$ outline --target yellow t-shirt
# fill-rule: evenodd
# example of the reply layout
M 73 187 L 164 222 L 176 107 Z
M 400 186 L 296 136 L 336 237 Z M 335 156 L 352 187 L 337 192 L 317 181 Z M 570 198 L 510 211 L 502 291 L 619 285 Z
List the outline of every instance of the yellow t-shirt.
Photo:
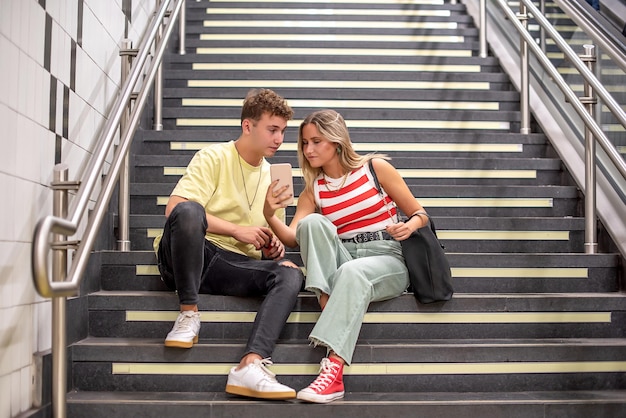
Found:
M 197 152 L 181 177 L 171 194 L 182 197 L 201 204 L 207 213 L 229 222 L 243 226 L 268 226 L 263 214 L 265 196 L 270 183 L 269 164 L 264 158 L 259 168 L 252 166 L 240 158 L 233 141 L 211 145 Z M 206 238 L 220 248 L 249 256 L 257 259 L 261 259 L 261 251 L 256 250 L 253 245 L 240 242 L 232 237 L 214 234 L 206 232 Z M 154 251 L 158 251 L 161 235 L 154 239 Z M 285 211 L 281 209 L 275 214 L 284 221 Z

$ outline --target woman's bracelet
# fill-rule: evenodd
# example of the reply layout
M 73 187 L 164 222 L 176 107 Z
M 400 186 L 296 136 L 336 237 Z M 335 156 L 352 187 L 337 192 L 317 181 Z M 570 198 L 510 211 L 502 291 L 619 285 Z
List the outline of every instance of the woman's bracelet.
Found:
M 416 216 L 426 216 L 426 221 L 423 226 L 427 225 L 430 219 L 430 217 L 427 212 L 422 211 L 418 211 L 414 213 L 407 219 L 407 222 Z

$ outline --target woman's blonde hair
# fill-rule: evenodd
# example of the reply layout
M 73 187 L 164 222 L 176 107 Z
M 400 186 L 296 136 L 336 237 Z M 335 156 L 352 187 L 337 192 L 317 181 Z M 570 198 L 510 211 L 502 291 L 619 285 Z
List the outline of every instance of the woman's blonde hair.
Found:
M 303 148 L 303 141 L 302 132 L 305 125 L 312 124 L 317 128 L 322 137 L 338 145 L 337 150 L 340 163 L 344 171 L 348 172 L 361 167 L 373 158 L 378 158 L 389 159 L 385 154 L 370 154 L 363 156 L 355 152 L 350 137 L 345 121 L 339 113 L 333 110 L 327 109 L 313 112 L 304 118 L 299 128 L 298 139 L 298 158 L 305 182 L 305 190 L 309 190 L 312 192 L 315 179 L 323 172 L 322 168 L 313 168 L 304 155 Z

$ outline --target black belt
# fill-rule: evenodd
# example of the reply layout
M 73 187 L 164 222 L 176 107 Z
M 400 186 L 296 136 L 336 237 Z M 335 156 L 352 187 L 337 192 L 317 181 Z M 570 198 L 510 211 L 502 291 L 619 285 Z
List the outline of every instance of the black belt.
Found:
M 381 240 L 391 240 L 394 238 L 390 234 L 385 231 L 380 231 L 370 232 L 366 232 L 358 234 L 352 238 L 348 239 L 341 239 L 342 242 L 347 243 L 347 242 L 362 243 L 370 241 Z

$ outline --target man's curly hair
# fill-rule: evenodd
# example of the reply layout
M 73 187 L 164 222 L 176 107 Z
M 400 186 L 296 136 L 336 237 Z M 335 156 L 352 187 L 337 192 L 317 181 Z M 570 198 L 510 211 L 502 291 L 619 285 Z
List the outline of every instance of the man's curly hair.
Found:
M 241 114 L 241 122 L 245 119 L 250 119 L 254 121 L 259 121 L 264 113 L 268 113 L 272 116 L 278 116 L 290 121 L 293 117 L 293 111 L 284 98 L 269 89 L 254 89 L 249 91 L 243 103 Z

